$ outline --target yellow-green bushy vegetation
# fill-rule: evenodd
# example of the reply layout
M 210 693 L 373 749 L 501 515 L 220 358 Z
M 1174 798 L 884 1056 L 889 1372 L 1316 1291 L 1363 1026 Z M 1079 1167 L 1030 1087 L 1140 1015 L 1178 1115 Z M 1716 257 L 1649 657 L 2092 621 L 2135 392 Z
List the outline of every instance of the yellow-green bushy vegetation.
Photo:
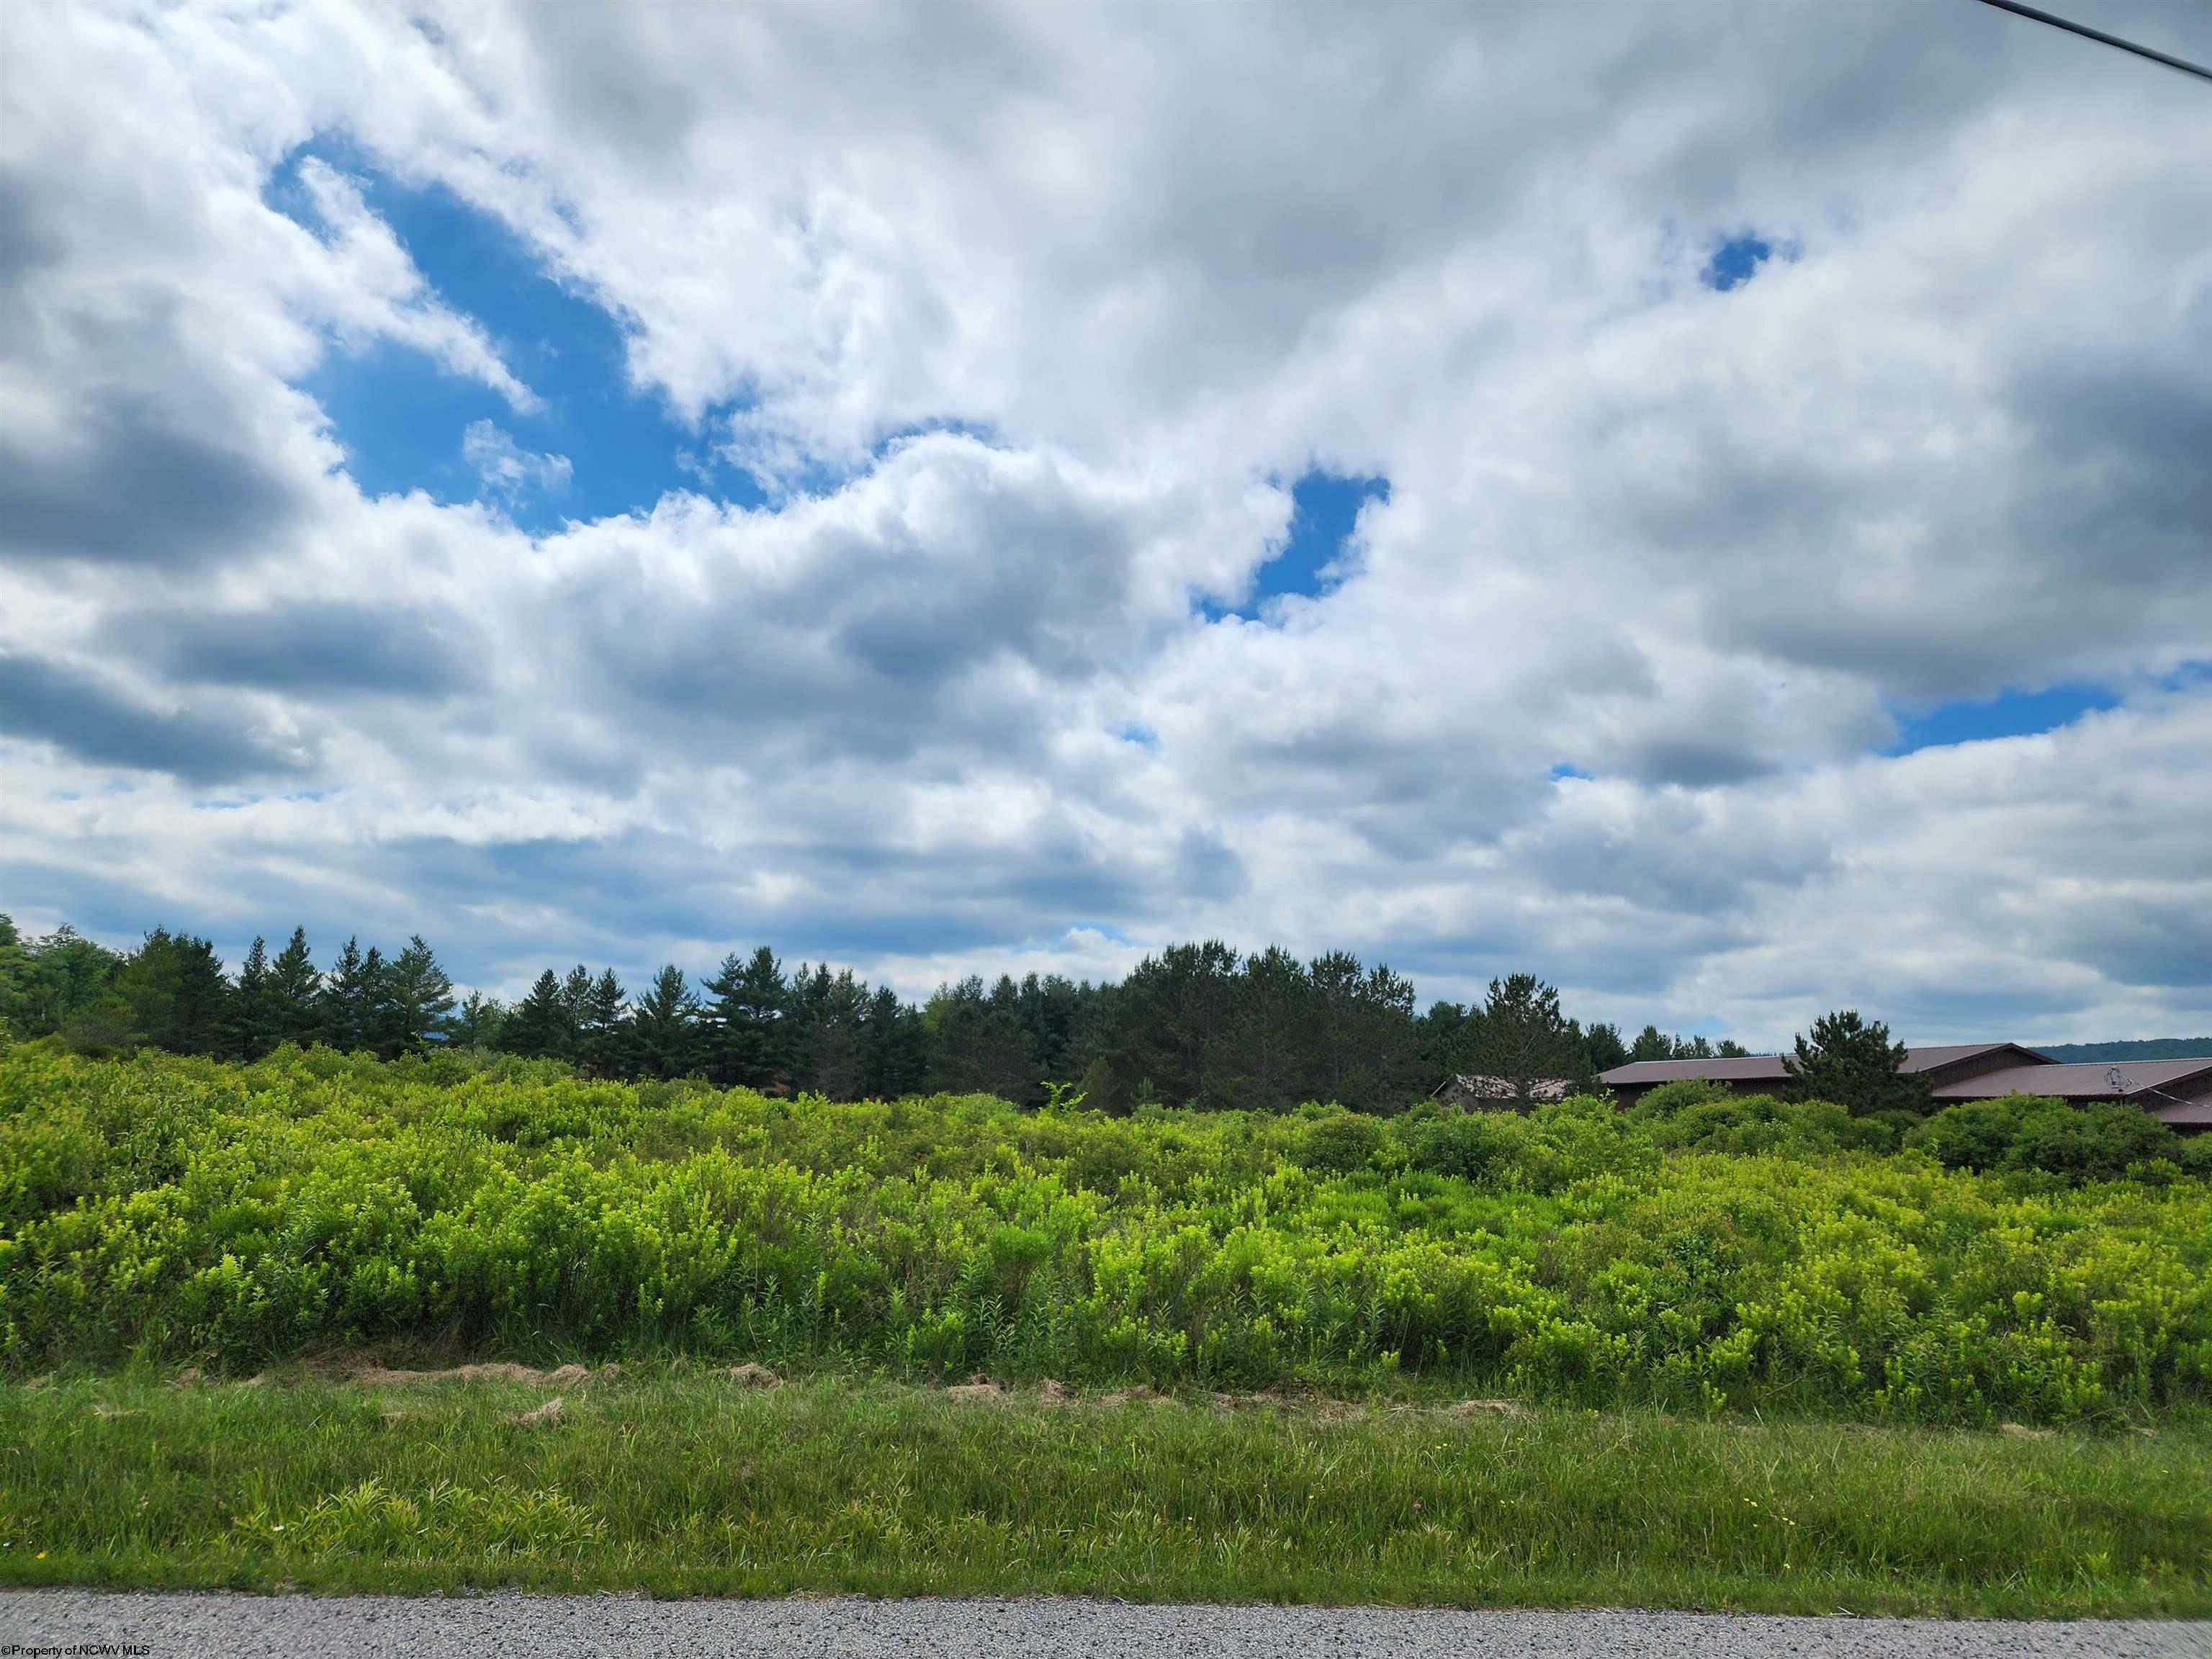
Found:
M 1512 1115 L 1410 1115 L 1023 1112 L 980 1096 L 843 1104 L 677 1084 L 588 1084 L 548 1063 L 440 1057 L 390 1063 L 289 1048 L 251 1066 L 163 1057 L 93 1061 L 31 1044 L 0 1052 L 0 1357 L 15 1374 L 146 1358 L 240 1371 L 317 1349 L 374 1345 L 593 1358 L 683 1351 L 805 1371 L 862 1370 L 915 1381 L 969 1375 L 1225 1389 L 1503 1392 L 1578 1405 L 1770 1409 L 1914 1421 L 2102 1421 L 2203 1401 L 2212 1391 L 2212 1185 L 2197 1149 L 2154 1144 L 2117 1179 L 1975 1168 L 1824 1107 L 1690 1103 L 1627 1115 L 1590 1099 Z

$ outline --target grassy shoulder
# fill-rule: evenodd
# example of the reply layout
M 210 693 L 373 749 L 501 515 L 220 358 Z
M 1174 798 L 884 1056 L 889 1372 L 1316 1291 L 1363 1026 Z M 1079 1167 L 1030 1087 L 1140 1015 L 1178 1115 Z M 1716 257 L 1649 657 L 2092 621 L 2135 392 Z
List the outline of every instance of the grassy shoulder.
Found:
M 1580 1604 L 2027 1616 L 2212 1614 L 2212 1429 L 2197 1414 L 2164 1419 L 2152 1433 L 2022 1435 L 1802 1421 L 1674 1420 L 1654 1413 L 1101 1397 L 970 1396 L 882 1382 L 823 1380 L 768 1390 L 659 1368 L 583 1382 L 312 1381 L 178 1389 L 151 1377 L 81 1376 L 41 1387 L 0 1386 L 0 1583 L 408 1592 L 495 1586 L 684 1595 L 1082 1593 L 1140 1599 L 1516 1605 Z

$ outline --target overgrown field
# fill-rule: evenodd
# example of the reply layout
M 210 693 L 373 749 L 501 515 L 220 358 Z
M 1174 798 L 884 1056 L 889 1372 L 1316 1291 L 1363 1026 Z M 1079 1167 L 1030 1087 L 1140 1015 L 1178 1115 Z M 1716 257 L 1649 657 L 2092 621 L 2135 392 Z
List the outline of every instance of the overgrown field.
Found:
M 289 1049 L 249 1067 L 161 1057 L 95 1063 L 33 1045 L 0 1051 L 0 1352 L 15 1376 L 143 1358 L 240 1375 L 292 1354 L 360 1346 L 592 1359 L 675 1352 L 913 1380 L 967 1376 L 1403 1395 L 1484 1392 L 1579 1405 L 1792 1411 L 1875 1420 L 2123 1423 L 2212 1395 L 2212 1181 L 2160 1158 L 2117 1180 L 1948 1169 L 1924 1153 L 1841 1150 L 1869 1129 L 1828 1108 L 1733 1104 L 1622 1115 L 1600 1102 L 1471 1116 L 1019 1112 L 984 1097 L 840 1105 L 676 1084 L 590 1085 L 542 1062 L 376 1061 Z
M 322 1382 L 294 1372 L 269 1385 L 172 1388 L 151 1378 L 82 1377 L 0 1390 L 0 1583 L 421 1591 L 489 1585 L 679 1595 L 1092 1593 L 1137 1599 L 1723 1607 L 1796 1612 L 2206 1615 L 2212 1608 L 2212 1437 L 2201 1424 L 2166 1423 L 2154 1432 L 1992 1431 L 1540 1408 L 1475 1413 L 1393 1404 L 1126 1402 L 1020 1393 L 978 1400 L 882 1381 L 823 1380 L 761 1393 L 707 1370 L 651 1363 L 581 1384 Z

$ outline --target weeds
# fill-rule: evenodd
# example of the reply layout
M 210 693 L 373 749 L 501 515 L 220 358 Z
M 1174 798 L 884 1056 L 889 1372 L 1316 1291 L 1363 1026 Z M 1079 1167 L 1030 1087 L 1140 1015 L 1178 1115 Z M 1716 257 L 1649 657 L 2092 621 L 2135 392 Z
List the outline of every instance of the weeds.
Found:
M 1413 1115 L 1024 1113 L 981 1097 L 841 1105 L 678 1085 L 588 1085 L 544 1064 L 466 1073 L 294 1050 L 248 1067 L 160 1057 L 95 1063 L 27 1046 L 0 1053 L 0 1360 L 18 1377 L 64 1364 L 194 1363 L 233 1376 L 316 1349 L 363 1346 L 558 1361 L 686 1352 L 791 1373 L 860 1372 L 917 1381 L 973 1374 L 1175 1389 L 1316 1389 L 1351 1395 L 1446 1390 L 1599 1407 L 1810 1413 L 1877 1421 L 2116 1425 L 2204 1400 L 2212 1380 L 2212 1182 L 2165 1160 L 2080 1186 L 1838 1145 L 1802 1109 L 1759 1152 L 1681 1145 L 1686 1126 L 1575 1100 L 1532 1115 Z
M 262 1387 L 173 1389 L 151 1378 L 70 1379 L 0 1396 L 0 1581 L 432 1591 L 474 1584 L 693 1594 L 1102 1594 L 1134 1598 L 1525 1604 L 1582 1601 L 1806 1611 L 2203 1614 L 2212 1607 L 2212 1437 L 2199 1421 L 2138 1434 L 2024 1440 L 1980 1431 L 1521 1408 L 1510 1413 L 1194 1396 L 1125 1400 L 1026 1390 L 962 1397 L 897 1384 L 819 1381 L 766 1391 L 689 1369 L 656 1368 L 572 1394 L 556 1426 L 519 1425 L 544 1387 L 486 1380 L 385 1386 L 284 1377 Z

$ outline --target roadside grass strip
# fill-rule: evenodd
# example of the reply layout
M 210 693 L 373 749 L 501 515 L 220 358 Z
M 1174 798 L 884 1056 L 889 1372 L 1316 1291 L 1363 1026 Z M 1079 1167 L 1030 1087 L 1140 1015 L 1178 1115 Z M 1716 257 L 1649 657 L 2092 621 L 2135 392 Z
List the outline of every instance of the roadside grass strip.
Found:
M 495 1587 L 685 1595 L 1080 1594 L 1147 1601 L 1643 1607 L 2026 1617 L 2212 1614 L 2212 1426 L 2194 1409 L 2129 1432 L 1989 1431 L 1470 1404 L 965 1386 L 954 1390 L 834 1376 L 779 1385 L 768 1373 L 660 1364 L 611 1370 L 325 1380 L 296 1366 L 250 1387 L 132 1370 L 0 1387 L 0 1583 L 412 1593 Z

